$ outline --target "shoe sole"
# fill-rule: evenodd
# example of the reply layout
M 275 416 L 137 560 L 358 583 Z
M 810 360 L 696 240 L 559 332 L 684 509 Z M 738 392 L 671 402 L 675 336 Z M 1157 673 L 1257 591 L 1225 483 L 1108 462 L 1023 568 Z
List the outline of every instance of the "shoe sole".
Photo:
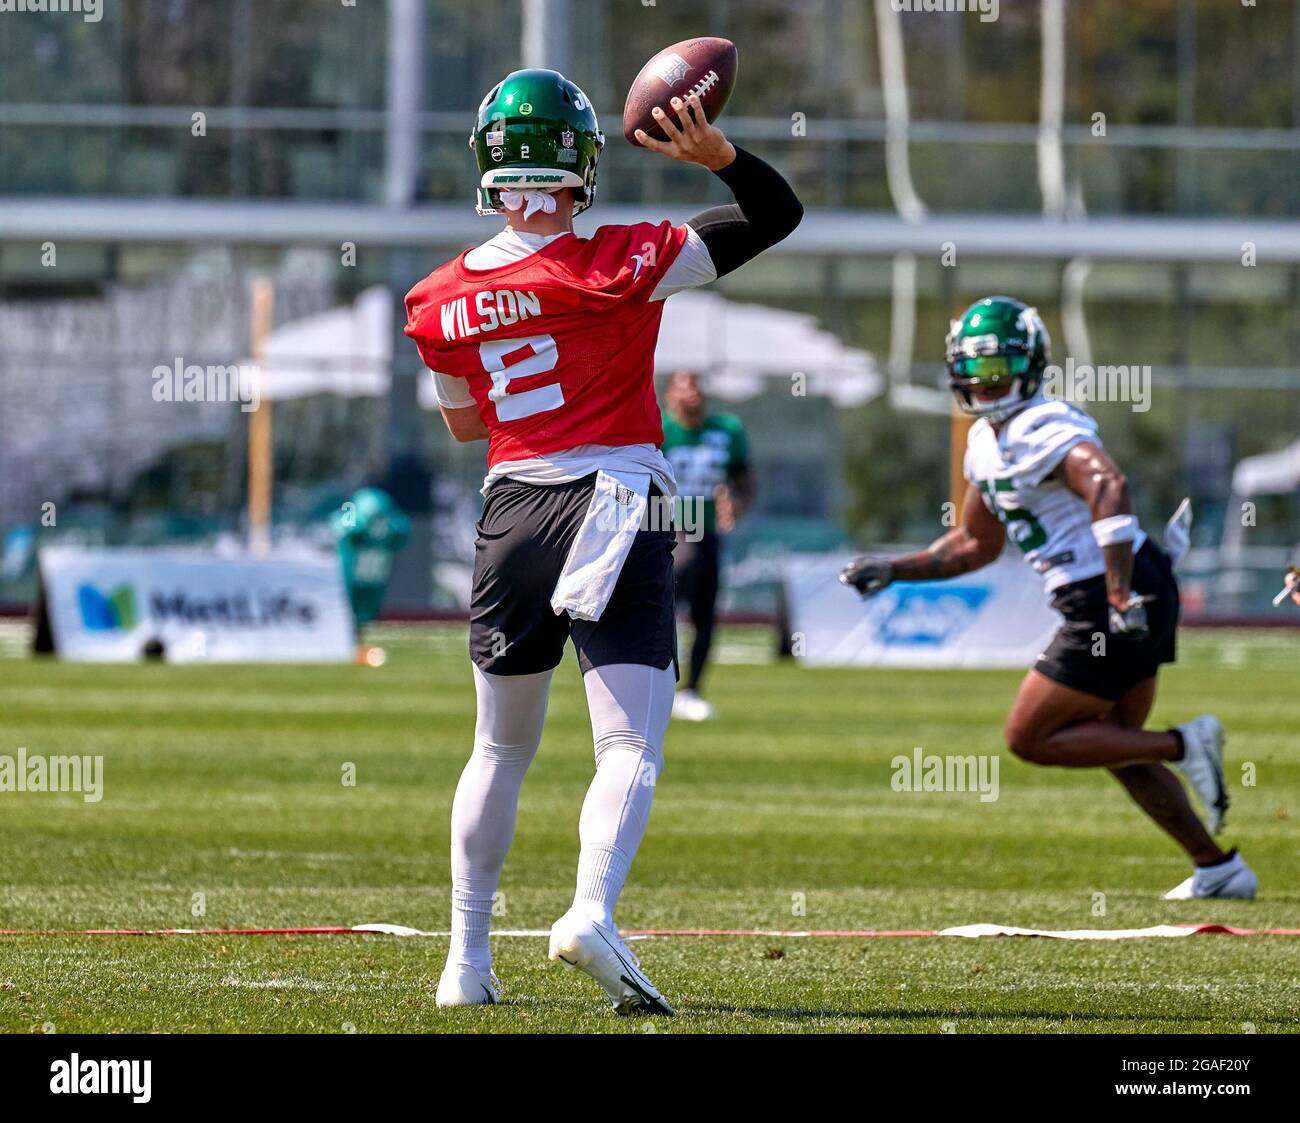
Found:
M 449 1001 L 435 1000 L 436 1008 L 449 1008 L 482 1006 L 499 1004 L 499 999 L 484 987 L 484 998 L 480 1001 Z
M 474 1002 L 467 1001 L 447 1002 L 436 1001 L 436 1007 L 440 1009 L 465 1008 L 498 1005 L 499 1001 L 493 997 L 482 1001 Z
M 1160 899 L 1173 901 L 1208 900 L 1252 900 L 1256 899 L 1257 887 L 1248 893 L 1215 893 L 1174 897 L 1166 894 Z

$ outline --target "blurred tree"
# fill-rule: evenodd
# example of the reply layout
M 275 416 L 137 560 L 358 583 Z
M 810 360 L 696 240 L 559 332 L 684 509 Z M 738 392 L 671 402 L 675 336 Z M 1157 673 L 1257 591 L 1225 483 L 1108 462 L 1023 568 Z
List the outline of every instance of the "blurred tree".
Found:
M 949 421 L 944 417 L 898 412 L 883 397 L 856 409 L 840 411 L 846 485 L 845 523 L 851 534 L 860 542 L 928 541 L 942 533 L 942 505 L 947 498 Z

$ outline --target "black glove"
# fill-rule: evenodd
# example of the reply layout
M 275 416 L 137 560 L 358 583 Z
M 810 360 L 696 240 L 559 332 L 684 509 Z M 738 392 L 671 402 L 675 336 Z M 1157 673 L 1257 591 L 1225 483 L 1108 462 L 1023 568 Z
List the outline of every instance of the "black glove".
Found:
M 843 568 L 839 576 L 840 582 L 856 589 L 865 599 L 879 593 L 893 581 L 892 563 L 886 559 L 865 556 L 855 560 Z
M 1109 630 L 1111 634 L 1138 641 L 1145 639 L 1149 632 L 1147 616 L 1145 605 L 1152 597 L 1132 593 L 1123 611 L 1111 604 L 1109 611 Z

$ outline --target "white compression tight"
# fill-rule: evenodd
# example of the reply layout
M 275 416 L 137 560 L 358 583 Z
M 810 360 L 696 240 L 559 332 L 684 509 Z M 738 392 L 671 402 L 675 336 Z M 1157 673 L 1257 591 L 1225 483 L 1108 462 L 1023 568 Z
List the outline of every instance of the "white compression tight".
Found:
M 469 963 L 485 974 L 490 968 L 488 937 L 493 899 L 513 836 L 519 793 L 525 774 L 540 744 L 552 672 L 521 676 L 489 675 L 474 667 L 478 712 L 473 751 L 458 784 L 452 808 L 452 937 L 449 962 Z M 630 663 L 596 668 L 584 676 L 595 746 L 596 772 L 584 802 L 579 825 L 580 851 L 574 908 L 603 923 L 613 925 L 613 910 L 647 825 L 655 784 L 663 768 L 663 741 L 671 712 L 675 680 L 674 671 Z

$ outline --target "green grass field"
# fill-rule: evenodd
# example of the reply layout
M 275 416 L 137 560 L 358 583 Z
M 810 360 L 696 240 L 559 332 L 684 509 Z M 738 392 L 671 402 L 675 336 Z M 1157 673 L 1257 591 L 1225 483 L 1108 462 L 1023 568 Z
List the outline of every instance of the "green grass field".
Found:
M 1300 725 L 1291 634 L 1185 633 L 1183 663 L 1168 672 L 1153 720 L 1163 724 L 1212 709 L 1226 722 L 1234 804 L 1226 837 L 1241 846 L 1263 881 L 1257 902 L 1164 902 L 1159 897 L 1190 869 L 1104 773 L 1038 770 L 1001 754 L 999 799 L 983 804 L 974 794 L 894 792 L 889 761 L 899 753 L 1000 753 L 1000 725 L 1019 676 L 1014 673 L 813 671 L 765 660 L 766 632 L 726 632 L 711 691 L 721 717 L 710 726 L 673 725 L 651 826 L 619 913 L 626 928 L 925 929 L 983 921 L 1042 928 L 1135 927 L 1207 920 L 1250 927 L 1300 927 L 1296 820 L 1300 810 Z M 472 686 L 460 628 L 400 628 L 378 635 L 391 657 L 386 668 L 92 666 L 0 659 L 0 754 L 102 754 L 105 797 L 93 804 L 74 794 L 0 793 L 0 928 L 317 926 L 386 922 L 439 930 L 448 926 L 448 809 L 473 731 Z M 440 1012 L 432 1001 L 446 940 L 379 936 L 0 936 L 0 1031 L 475 1031 L 1226 1032 L 1295 1030 L 1300 1016 L 1300 938 L 1213 936 L 1109 943 L 998 939 L 653 938 L 635 945 L 644 965 L 680 1013 L 674 1020 L 618 1020 L 590 980 L 546 961 L 544 939 L 500 938 L 494 948 L 506 998 L 500 1007 Z M 504 928 L 545 928 L 570 902 L 578 813 L 593 760 L 576 664 L 558 671 L 547 734 L 523 793 L 517 838 L 503 878 Z M 1241 765 L 1253 764 L 1256 784 L 1243 787 Z M 356 786 L 341 782 L 347 763 L 356 764 Z

